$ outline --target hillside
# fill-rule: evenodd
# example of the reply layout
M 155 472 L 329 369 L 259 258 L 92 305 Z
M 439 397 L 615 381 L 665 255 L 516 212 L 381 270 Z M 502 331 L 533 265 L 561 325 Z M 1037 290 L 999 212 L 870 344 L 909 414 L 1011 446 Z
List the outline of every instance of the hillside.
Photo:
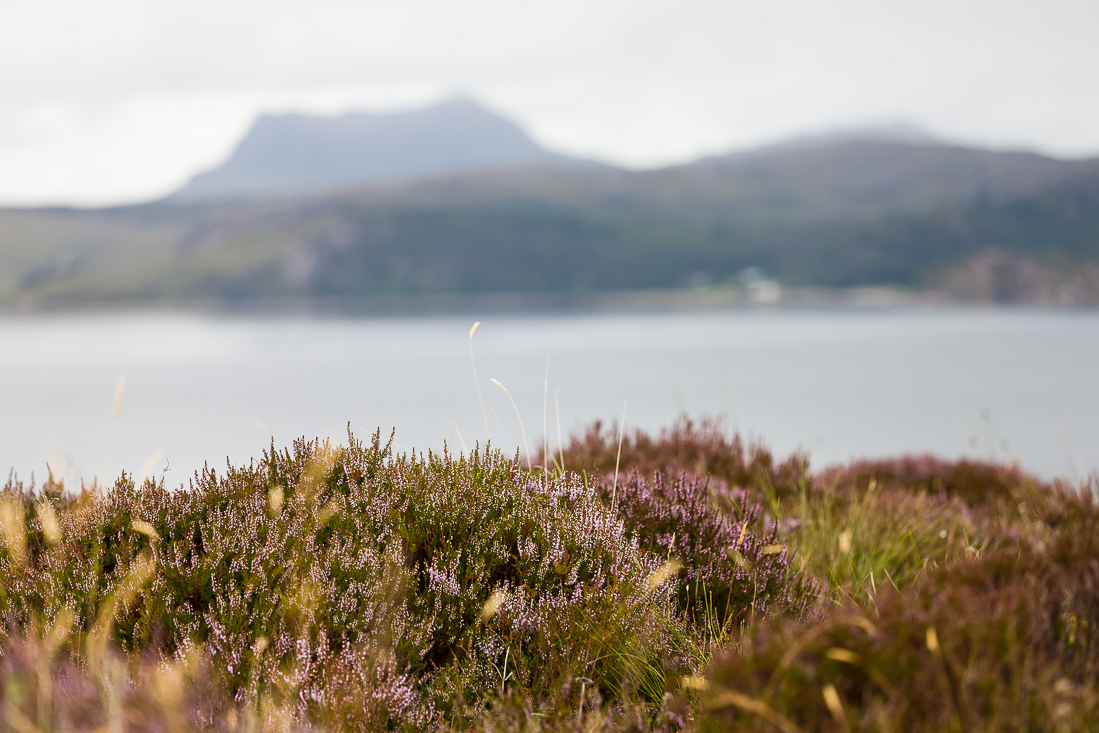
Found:
M 568 293 L 732 284 L 743 267 L 762 267 L 787 287 L 845 287 L 871 285 L 948 289 L 958 297 L 986 301 L 1076 304 L 1099 303 L 1099 160 L 1064 161 L 1026 153 L 982 151 L 933 143 L 845 139 L 809 145 L 783 146 L 654 171 L 632 172 L 605 167 L 561 166 L 505 167 L 257 201 L 184 203 L 176 199 L 134 207 L 100 210 L 0 210 L 0 300 L 8 307 L 76 307 L 97 303 L 241 301 L 317 298 L 349 302 L 380 295 L 503 293 Z

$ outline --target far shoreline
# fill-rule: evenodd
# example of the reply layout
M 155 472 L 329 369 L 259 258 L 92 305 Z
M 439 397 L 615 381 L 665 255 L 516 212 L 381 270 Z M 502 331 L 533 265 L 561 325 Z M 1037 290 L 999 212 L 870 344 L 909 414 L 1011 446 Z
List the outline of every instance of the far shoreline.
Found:
M 122 315 L 140 313 L 173 313 L 182 315 L 379 317 L 400 316 L 478 316 L 487 314 L 544 315 L 583 315 L 648 313 L 677 313 L 727 311 L 889 311 L 894 310 L 939 311 L 1030 310 L 1076 312 L 1094 312 L 1096 307 L 1040 301 L 997 302 L 963 299 L 945 291 L 912 289 L 889 286 L 862 286 L 847 288 L 803 287 L 764 293 L 721 287 L 574 292 L 523 292 L 388 294 L 353 296 L 291 296 L 264 298 L 205 298 L 84 301 L 79 303 L 40 303 L 29 301 L 10 303 L 0 308 L 0 318 L 45 315 Z

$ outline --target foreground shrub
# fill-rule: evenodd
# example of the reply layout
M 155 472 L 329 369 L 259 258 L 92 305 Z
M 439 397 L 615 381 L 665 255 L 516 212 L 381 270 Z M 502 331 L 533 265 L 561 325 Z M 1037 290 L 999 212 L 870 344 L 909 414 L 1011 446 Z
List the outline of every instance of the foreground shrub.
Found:
M 896 488 L 939 495 L 944 498 L 957 498 L 971 507 L 996 506 L 998 502 L 1019 502 L 1023 496 L 1048 487 L 1016 466 L 964 459 L 949 461 L 926 455 L 880 460 L 864 460 L 822 471 L 817 478 L 819 482 L 834 487 L 838 492 Z
M 583 676 L 609 699 L 661 700 L 667 679 L 696 670 L 702 660 L 675 608 L 673 574 L 661 569 L 666 559 L 645 551 L 578 475 L 532 477 L 514 461 L 488 451 L 457 460 L 445 455 L 393 456 L 377 435 L 368 447 L 351 438 L 347 450 L 299 440 L 292 451 L 269 451 L 261 462 L 218 476 L 211 470 L 197 476 L 189 488 L 171 491 L 149 481 L 139 488 L 126 476 L 102 497 L 88 493 L 67 501 L 11 486 L 5 491 L 7 537 L 0 555 L 4 648 L 46 620 L 71 616 L 73 633 L 66 652 L 85 657 L 113 645 L 125 652 L 168 660 L 208 659 L 217 685 L 238 705 L 275 704 L 298 722 L 317 721 L 334 728 L 425 727 L 511 688 L 544 691 Z
M 659 471 L 672 477 L 684 472 L 721 479 L 730 486 L 783 496 L 795 494 L 808 473 L 808 455 L 796 454 L 779 463 L 762 444 L 746 445 L 739 434 L 729 434 L 723 422 L 714 418 L 690 419 L 683 417 L 654 437 L 638 429 L 623 435 L 620 458 L 617 428 L 597 421 L 588 426 L 580 436 L 573 436 L 567 449 L 562 454 L 566 469 L 612 476 L 617 464 L 620 474 L 636 471 L 645 477 Z
M 680 562 L 678 602 L 682 613 L 712 636 L 722 638 L 750 619 L 761 620 L 777 613 L 800 618 L 809 612 L 820 590 L 792 563 L 786 545 L 780 542 L 774 523 L 769 531 L 759 532 L 761 508 L 744 489 L 730 488 L 719 479 L 684 473 L 673 479 L 657 471 L 649 481 L 635 471 L 620 480 L 605 475 L 599 485 L 605 502 L 614 503 L 630 534 L 635 537 L 643 549 Z

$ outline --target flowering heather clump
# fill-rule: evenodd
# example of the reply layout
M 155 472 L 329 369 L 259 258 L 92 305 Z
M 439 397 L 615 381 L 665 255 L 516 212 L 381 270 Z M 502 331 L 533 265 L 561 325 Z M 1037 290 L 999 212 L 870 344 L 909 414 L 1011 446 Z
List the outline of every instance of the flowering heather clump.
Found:
M 273 705 L 298 724 L 318 721 L 334 729 L 402 727 L 421 728 L 508 689 L 548 689 L 574 677 L 590 678 L 605 696 L 640 694 L 659 701 L 669 673 L 689 673 L 700 665 L 675 614 L 673 584 L 658 582 L 663 558 L 646 552 L 577 475 L 535 477 L 495 452 L 455 460 L 445 455 L 393 456 L 377 434 L 369 447 L 351 438 L 346 450 L 298 440 L 292 452 L 271 450 L 260 462 L 219 476 L 208 470 L 178 492 L 149 481 L 139 488 L 125 475 L 104 496 L 48 497 L 11 485 L 4 492 L 6 540 L 0 552 L 0 612 L 5 620 L 0 649 L 14 644 L 11 633 L 26 635 L 41 619 L 72 618 L 67 654 L 104 656 L 112 645 L 131 655 L 154 655 L 165 660 L 208 659 L 219 686 L 244 710 Z
M 605 502 L 613 499 L 631 534 L 636 537 L 644 550 L 681 561 L 678 598 L 681 610 L 695 623 L 724 634 L 752 616 L 763 618 L 778 612 L 802 618 L 815 600 L 817 589 L 791 562 L 787 546 L 780 542 L 775 527 L 760 533 L 760 505 L 752 502 L 746 489 L 730 488 L 719 479 L 684 473 L 673 479 L 657 471 L 649 481 L 635 471 L 615 484 L 613 477 L 604 477 L 601 488 Z
M 730 436 L 719 419 L 703 418 L 697 421 L 683 417 L 654 437 L 638 429 L 623 435 L 619 471 L 624 474 L 634 469 L 646 477 L 658 471 L 670 476 L 685 472 L 721 478 L 729 485 L 747 488 L 757 492 L 774 492 L 780 496 L 795 495 L 808 473 L 808 456 L 797 453 L 781 463 L 761 444 L 746 446 L 738 433 Z M 565 467 L 571 470 L 613 475 L 618 457 L 618 429 L 609 425 L 605 430 L 602 421 L 596 421 L 586 428 L 582 437 L 573 436 L 568 447 L 563 453 Z

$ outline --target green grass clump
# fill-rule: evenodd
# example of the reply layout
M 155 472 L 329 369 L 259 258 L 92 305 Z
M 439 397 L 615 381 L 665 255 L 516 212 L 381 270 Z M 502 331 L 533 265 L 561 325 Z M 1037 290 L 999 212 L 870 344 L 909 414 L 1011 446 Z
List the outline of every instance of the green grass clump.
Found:
M 815 623 L 779 623 L 758 626 L 738 650 L 729 649 L 714 662 L 709 673 L 707 729 L 831 731 L 837 729 L 888 731 L 1010 730 L 1091 731 L 1099 724 L 1099 643 L 1094 624 L 1099 615 L 1099 543 L 1094 532 L 1099 513 L 1092 493 L 1062 496 L 1067 517 L 1043 545 L 998 549 L 936 565 L 904 591 L 889 587 L 868 602 L 843 604 Z
M 957 500 L 942 501 L 921 491 L 879 490 L 872 489 L 860 495 L 838 496 L 836 490 L 826 486 L 815 491 L 805 491 L 797 501 L 778 508 L 786 518 L 781 535 L 795 550 L 799 563 L 814 577 L 824 579 L 832 597 L 869 601 L 885 587 L 906 588 L 929 567 L 955 559 L 962 554 L 980 552 L 982 540 L 976 536 L 976 522 L 969 507 Z

